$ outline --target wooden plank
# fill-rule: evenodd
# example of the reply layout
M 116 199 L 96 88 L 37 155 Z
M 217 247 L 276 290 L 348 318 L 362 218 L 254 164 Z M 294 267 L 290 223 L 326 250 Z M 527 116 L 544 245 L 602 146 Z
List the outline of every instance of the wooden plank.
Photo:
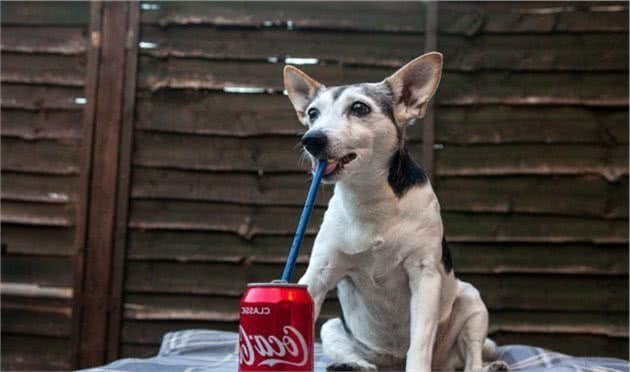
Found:
M 64 228 L 44 226 L 35 226 L 8 224 L 2 223 L 2 252 L 10 254 L 39 255 L 53 256 L 57 255 L 64 256 L 69 256 L 74 253 L 73 246 L 73 229 L 69 228 Z
M 628 5 L 623 2 L 608 2 L 604 3 L 594 2 L 571 2 L 563 3 L 561 7 L 555 2 L 548 2 L 541 4 L 522 2 L 513 4 L 509 3 L 504 4 L 488 2 L 484 5 L 487 10 L 483 30 L 487 32 L 615 32 L 628 30 Z M 470 10 L 459 4 L 451 4 L 461 12 L 465 13 Z
M 519 243 L 462 243 L 450 243 L 457 273 L 538 273 L 619 275 L 628 274 L 627 253 L 626 244 L 600 245 L 585 244 Z M 164 260 L 182 262 L 229 262 L 284 263 L 292 239 L 291 235 L 283 236 L 257 236 L 247 242 L 234 234 L 206 232 L 131 230 L 129 237 L 129 259 L 136 261 L 147 261 Z M 305 240 L 298 259 L 298 263 L 307 263 L 313 242 L 313 237 L 309 236 Z
M 337 2 L 323 6 L 315 3 L 302 5 L 273 2 L 242 3 L 216 2 L 209 4 L 189 2 L 160 2 L 158 7 L 145 10 L 142 14 L 143 23 L 163 26 L 201 24 L 216 26 L 277 27 L 287 27 L 290 20 L 290 29 L 309 29 L 360 30 L 422 32 L 425 28 L 422 4 L 409 4 L 398 2 L 371 2 L 358 7 L 353 2 Z M 439 32 L 471 35 L 481 32 L 503 33 L 508 32 L 569 32 L 580 31 L 603 32 L 628 31 L 627 6 L 622 2 L 606 3 L 615 6 L 603 12 L 597 3 L 565 2 L 563 7 L 551 2 L 532 4 L 519 2 L 506 4 L 486 4 L 456 3 L 444 5 L 439 24 Z
M 44 140 L 28 141 L 12 137 L 1 137 L 2 171 L 31 172 L 36 172 L 44 174 L 71 175 L 78 173 L 78 150 L 76 141 L 72 140 Z
M 627 71 L 628 66 L 622 62 L 628 59 L 628 33 L 610 34 L 578 34 L 574 33 L 560 34 L 546 33 L 544 34 L 531 34 L 479 35 L 475 37 L 463 36 L 440 36 L 439 50 L 445 55 L 445 69 L 455 71 L 505 70 L 514 71 L 538 71 L 542 72 L 553 71 Z M 588 50 L 597 54 L 597 56 L 589 55 Z
M 10 108 L 28 110 L 55 109 L 64 110 L 82 110 L 85 99 L 83 89 L 75 87 L 48 86 L 44 85 L 39 86 L 35 85 L 3 83 L 0 102 L 3 109 Z
M 27 174 L 16 172 L 3 172 L 1 181 L 1 196 L 3 200 L 25 201 L 55 203 L 77 202 L 76 187 L 76 177 L 70 176 L 45 175 L 37 174 Z
M 188 306 L 170 306 L 175 300 L 188 304 L 199 302 L 200 297 L 164 295 L 131 295 L 138 300 L 156 303 L 156 307 L 139 304 L 134 300 L 128 306 L 127 319 L 123 324 L 123 342 L 142 344 L 158 344 L 165 332 L 173 332 L 185 329 L 206 329 L 236 331 L 238 326 L 238 320 L 228 320 L 233 318 L 238 319 L 238 297 L 230 299 L 212 296 L 207 299 L 206 309 L 214 307 L 213 300 L 224 306 L 230 306 L 226 313 L 218 318 L 203 309 L 192 309 Z M 491 311 L 490 333 L 507 332 L 533 333 L 546 332 L 550 334 L 593 334 L 611 337 L 627 337 L 627 318 L 621 313 L 542 311 Z M 326 306 L 328 302 L 333 303 L 338 306 L 334 300 L 327 300 L 324 305 L 326 311 L 320 316 L 321 320 L 339 317 L 339 310 L 331 311 L 334 306 Z
M 15 110 L 7 110 L 5 108 L 2 112 L 3 125 L 1 131 L 3 136 L 11 136 L 27 140 L 44 139 L 76 139 L 80 137 L 80 128 L 82 112 L 73 110 L 45 110 L 37 111 Z
M 435 158 L 434 154 L 435 130 L 435 111 L 433 99 L 427 106 L 425 115 L 422 121 L 422 164 L 427 176 L 430 181 L 434 181 L 434 176 Z M 438 51 L 438 4 L 435 2 L 429 2 L 426 7 L 425 24 L 426 24 L 424 44 L 424 53 Z
M 628 307 L 628 283 L 626 276 L 599 276 L 539 274 L 534 275 L 512 274 L 491 275 L 485 274 L 460 274 L 461 279 L 472 283 L 483 295 L 484 301 L 490 309 L 517 310 L 546 310 L 581 311 L 606 309 L 610 311 L 626 311 Z M 202 295 L 219 295 L 240 296 L 247 284 L 252 282 L 269 281 L 280 275 L 282 265 L 207 263 L 137 262 L 131 261 L 129 265 L 128 279 L 126 283 L 126 291 L 142 293 L 184 293 Z M 300 264 L 296 269 L 298 278 L 304 271 L 305 266 Z M 539 291 L 544 287 L 547 291 Z
M 628 178 L 624 175 L 614 183 L 597 176 L 552 176 L 448 177 L 439 177 L 434 185 L 443 210 L 448 211 L 510 213 L 515 212 L 616 218 L 628 216 Z M 136 167 L 132 191 L 133 198 L 144 199 L 194 200 L 254 205 L 302 206 L 308 186 L 308 176 L 304 174 L 267 174 L 206 172 Z M 316 198 L 316 206 L 326 206 L 332 194 L 333 188 L 325 185 Z
M 142 54 L 159 57 L 202 58 L 212 59 L 273 61 L 282 62 L 286 57 L 315 59 L 321 61 L 397 68 L 418 56 L 423 48 L 423 35 L 404 33 L 349 32 L 293 30 L 274 28 L 255 29 L 249 28 L 222 28 L 191 26 L 168 27 L 144 26 L 143 31 L 143 41 L 151 46 L 142 50 Z M 610 70 L 627 71 L 628 37 L 625 33 L 613 34 L 555 34 L 533 35 L 529 34 L 479 35 L 474 37 L 441 35 L 439 49 L 445 56 L 444 68 L 449 71 L 509 70 L 526 71 L 605 71 Z M 424 50 L 438 50 L 433 46 Z
M 577 274 L 623 275 L 628 273 L 628 253 L 625 245 L 552 244 L 512 243 L 497 244 L 487 243 L 482 244 L 468 243 L 450 243 L 449 247 L 451 251 L 456 272 L 468 274 L 497 273 L 518 273 Z
M 628 179 L 625 175 L 619 181 L 611 183 L 600 177 L 592 176 L 541 176 L 531 177 L 510 176 L 506 177 L 440 177 L 435 186 L 442 210 L 455 211 L 513 213 L 535 213 L 580 216 L 595 216 L 607 218 L 617 218 L 628 217 Z
M 286 96 L 280 95 L 254 94 L 250 95 L 240 94 L 225 94 L 213 92 L 192 90 L 162 90 L 152 94 L 145 92 L 139 92 L 135 127 L 144 130 L 188 133 L 225 135 L 246 137 L 269 134 L 297 136 L 305 131 L 305 127 L 298 122 L 297 117 Z
M 2 350 L 1 369 L 5 371 L 23 370 L 32 371 L 50 371 L 54 370 L 65 371 L 72 369 L 71 365 L 69 343 L 67 338 L 63 337 L 50 337 L 6 334 L 3 331 L 1 340 L 3 345 Z
M 628 338 L 611 338 L 606 336 L 582 334 L 581 335 L 565 334 L 551 335 L 543 332 L 536 334 L 526 334 L 514 332 L 498 332 L 490 335 L 499 345 L 514 344 L 521 344 L 532 345 L 563 353 L 570 355 L 581 356 L 592 356 L 594 355 L 620 358 L 628 360 Z
M 295 229 L 301 208 L 297 207 L 282 207 L 238 205 L 222 203 L 204 203 L 184 201 L 179 202 L 159 201 L 143 201 L 131 201 L 131 206 L 129 227 L 147 229 L 165 229 L 233 232 L 246 239 L 250 238 L 258 234 L 284 234 L 291 235 Z M 320 222 L 324 211 L 319 208 L 315 208 L 311 216 L 311 222 L 308 229 L 309 233 L 313 233 Z
M 531 144 L 510 144 L 501 146 L 491 145 L 459 146 L 455 145 L 446 145 L 436 153 L 436 174 L 443 176 L 470 175 L 520 175 L 524 174 L 541 175 L 558 174 L 571 175 L 592 174 L 601 175 L 610 180 L 615 180 L 628 173 L 628 146 L 563 145 L 559 146 Z M 299 164 L 297 138 L 282 137 L 233 138 L 144 132 L 136 134 L 136 144 L 134 164 L 139 166 L 197 170 L 275 172 L 304 171 L 308 169 L 308 164 Z M 421 146 L 412 143 L 409 147 L 411 154 L 420 154 Z M 208 148 L 215 151 L 199 151 Z
M 29 284 L 35 284 L 46 287 L 67 287 L 71 286 L 72 277 L 71 264 L 71 259 L 67 257 L 42 257 L 14 255 L 3 255 L 1 264 L 2 266 L 2 282 Z
M 1 65 L 3 72 L 1 79 L 2 83 L 43 84 L 76 87 L 80 87 L 84 85 L 85 67 L 85 59 L 82 55 L 72 56 L 49 54 L 39 54 L 35 55 L 22 53 L 2 52 L 2 58 Z
M 84 94 L 83 89 L 75 87 L 61 87 L 41 85 L 19 84 L 3 83 L 0 102 L 3 108 L 29 110 L 53 109 L 64 110 L 83 110 Z
M 625 219 L 611 220 L 603 220 L 599 218 L 588 218 L 538 215 L 471 213 L 443 212 L 442 215 L 445 226 L 446 236 L 449 241 L 466 242 L 546 242 L 563 243 L 570 242 L 593 243 L 627 243 L 628 227 Z
M 537 175 L 572 175 L 591 174 L 600 175 L 611 181 L 617 180 L 622 176 L 628 174 L 628 146 L 611 146 L 565 145 L 560 146 L 548 145 L 516 144 L 503 146 L 489 145 L 461 146 L 455 145 L 448 145 L 436 152 L 436 173 L 441 176 L 522 175 L 526 174 Z
M 274 261 L 279 264 L 285 261 L 293 236 L 256 236 L 249 240 L 242 239 L 237 234 L 223 233 L 212 233 L 196 231 L 182 231 L 142 230 L 132 229 L 129 235 L 129 259 L 136 260 L 174 260 L 182 262 L 207 261 L 224 262 L 241 262 L 245 259 L 260 262 Z M 306 263 L 313 243 L 313 236 L 306 236 L 297 262 Z
M 119 356 L 124 281 L 127 251 L 128 209 L 131 185 L 132 151 L 133 142 L 136 89 L 137 60 L 139 32 L 140 4 L 131 2 L 128 6 L 126 30 L 126 37 L 127 43 L 126 47 L 123 96 L 121 115 L 120 143 L 119 147 L 120 155 L 117 177 L 115 209 L 114 238 L 112 250 L 112 280 L 110 292 L 110 309 L 108 321 L 107 340 L 107 360 L 112 361 Z
M 508 74 L 497 72 L 487 72 L 469 73 L 447 71 L 443 74 L 440 87 L 436 96 L 438 102 L 458 105 L 485 102 L 508 102 L 543 103 L 556 100 L 564 104 L 583 105 L 627 105 L 628 92 L 624 83 L 626 74 L 613 72 L 577 75 L 569 72 L 537 73 L 533 72 L 523 72 Z M 139 86 L 144 89 L 156 90 L 166 88 L 221 89 L 232 87 L 258 88 L 261 93 L 270 90 L 279 92 L 284 89 L 281 74 L 284 63 L 270 63 L 242 62 L 238 63 L 199 59 L 167 58 L 155 58 L 143 55 L 140 60 Z M 310 75 L 328 85 L 380 81 L 392 73 L 394 69 L 334 64 L 300 66 Z
M 484 106 L 456 107 L 441 106 L 436 119 L 436 141 L 440 143 L 465 144 L 502 143 L 583 143 L 628 144 L 628 109 L 613 110 L 589 109 L 573 107 L 536 107 Z
M 389 2 L 371 2 L 358 6 L 352 2 L 335 2 L 325 6 L 315 3 L 304 3 L 306 4 L 269 2 L 240 3 L 222 2 L 203 3 L 170 1 L 159 3 L 157 7 L 142 12 L 142 22 L 148 24 L 158 24 L 162 26 L 178 24 L 206 24 L 220 26 L 279 27 L 300 28 L 362 29 L 394 31 L 423 31 L 423 3 Z
M 74 225 L 75 210 L 75 206 L 71 205 L 30 202 L 3 200 L 2 205 L 2 212 L 1 219 L 2 223 L 8 223 L 24 225 L 67 227 Z
M 91 168 L 88 219 L 85 258 L 84 283 L 81 291 L 90 295 L 83 297 L 81 320 L 79 366 L 88 367 L 103 364 L 106 360 L 107 348 L 108 314 L 110 310 L 111 270 L 116 208 L 120 145 L 122 122 L 122 100 L 124 81 L 126 44 L 120 42 L 127 37 L 127 20 L 129 3 L 119 2 L 104 2 L 102 10 L 102 15 L 100 67 L 97 74 L 98 88 L 95 101 L 93 142 Z
M 5 25 L 53 25 L 57 26 L 86 25 L 89 23 L 89 4 L 85 1 L 35 1 L 27 3 L 15 2 L 3 2 L 1 6 L 1 22 Z
M 627 109 L 613 110 L 589 109 L 573 107 L 540 107 L 480 106 L 462 107 L 440 106 L 436 121 L 436 142 L 441 143 L 579 143 L 628 143 L 628 113 Z M 298 135 L 306 130 L 298 121 L 286 96 L 262 94 L 225 94 L 201 90 L 162 90 L 154 93 L 140 92 L 135 127 L 142 130 L 246 137 L 266 135 Z M 411 140 L 419 139 L 421 134 L 420 130 L 411 132 Z
M 0 49 L 4 52 L 41 53 L 72 55 L 83 54 L 87 48 L 87 31 L 82 27 L 36 27 L 14 26 L 5 26 L 0 41 Z
M 27 335 L 40 336 L 48 336 L 69 337 L 71 329 L 71 319 L 70 314 L 61 314 L 57 312 L 46 313 L 30 311 L 27 309 L 15 309 L 3 307 L 1 312 L 2 318 L 2 331 L 6 333 Z
M 303 206 L 310 180 L 308 174 L 265 174 L 261 175 L 244 173 L 205 172 L 135 167 L 132 194 L 133 198 L 152 199 L 179 199 L 190 200 L 223 201 L 243 204 L 289 206 Z M 325 185 L 319 190 L 316 202 L 317 206 L 325 206 L 332 195 L 333 187 Z
M 95 139 L 94 134 L 96 106 L 99 83 L 99 72 L 101 48 L 103 2 L 90 2 L 89 7 L 89 25 L 90 41 L 87 53 L 87 61 L 84 92 L 86 105 L 83 112 L 82 129 L 82 137 L 80 153 L 80 169 L 77 187 L 79 202 L 76 211 L 76 224 L 74 240 L 73 285 L 74 299 L 72 309 L 73 314 L 72 333 L 70 338 L 72 354 L 71 358 L 72 366 L 76 369 L 81 367 L 81 358 L 83 354 L 82 337 L 84 294 L 85 262 L 87 246 L 87 234 L 89 223 L 88 219 L 90 200 L 90 187 L 92 163 L 92 153 Z
M 447 235 L 451 240 L 479 242 L 504 241 L 543 242 L 594 242 L 608 243 L 627 242 L 628 228 L 625 219 L 604 220 L 599 218 L 545 215 L 445 212 L 443 212 Z M 131 203 L 130 227 L 141 229 L 160 229 L 229 232 L 234 233 L 246 239 L 250 239 L 257 235 L 275 234 L 292 235 L 294 231 L 301 207 L 273 207 L 190 201 L 160 201 L 138 200 Z M 315 208 L 307 231 L 308 235 L 315 233 L 323 215 L 323 209 Z
M 591 334 L 612 337 L 628 337 L 628 320 L 624 313 L 606 312 L 574 312 L 524 311 L 495 311 L 490 314 L 490 327 L 489 332 L 493 334 L 499 332 L 541 333 L 556 334 Z

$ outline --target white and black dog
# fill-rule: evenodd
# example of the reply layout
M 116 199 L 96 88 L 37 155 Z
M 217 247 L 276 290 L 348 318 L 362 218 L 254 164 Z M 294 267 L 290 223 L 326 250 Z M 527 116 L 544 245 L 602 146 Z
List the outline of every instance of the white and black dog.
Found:
M 411 158 L 405 147 L 405 130 L 415 119 L 422 118 L 441 78 L 442 55 L 434 52 L 418 57 L 381 82 L 357 84 L 327 88 L 295 67 L 286 66 L 284 72 L 285 88 L 300 120 L 308 129 L 301 141 L 312 160 L 328 161 L 323 182 L 335 184 L 334 193 L 315 241 L 307 271 L 298 283 L 306 284 L 315 302 L 316 318 L 327 293 L 336 286 L 344 317 L 326 321 L 321 330 L 324 353 L 333 361 L 329 370 L 348 370 L 405 369 L 416 372 L 427 372 L 431 370 L 482 369 L 482 362 L 496 359 L 496 345 L 487 338 L 488 312 L 477 290 L 471 285 L 457 279 L 454 275 L 450 253 L 446 244 L 438 200 L 424 172 Z M 494 363 L 485 369 L 505 368 Z

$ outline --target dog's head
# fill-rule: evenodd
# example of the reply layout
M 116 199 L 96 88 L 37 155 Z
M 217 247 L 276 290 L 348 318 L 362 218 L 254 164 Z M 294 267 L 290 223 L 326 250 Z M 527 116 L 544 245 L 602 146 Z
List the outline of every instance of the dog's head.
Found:
M 424 116 L 429 101 L 434 94 L 440 81 L 442 65 L 442 54 L 434 52 L 416 58 L 379 83 L 365 83 L 327 88 L 300 70 L 292 66 L 286 66 L 284 70 L 284 81 L 288 96 L 296 111 L 300 122 L 308 128 L 302 139 L 302 144 L 314 164 L 316 160 L 328 161 L 323 182 L 332 183 L 348 178 L 386 175 L 389 161 L 394 153 L 403 147 L 405 128 L 416 119 Z

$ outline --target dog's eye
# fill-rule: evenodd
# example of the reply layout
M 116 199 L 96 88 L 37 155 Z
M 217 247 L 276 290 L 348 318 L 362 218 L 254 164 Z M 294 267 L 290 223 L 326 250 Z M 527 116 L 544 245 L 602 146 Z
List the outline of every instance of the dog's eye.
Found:
M 351 107 L 351 113 L 356 116 L 361 117 L 368 115 L 371 111 L 370 107 L 364 103 L 360 102 L 354 102 Z
M 308 110 L 307 114 L 309 118 L 310 121 L 312 122 L 317 119 L 319 115 L 319 111 L 315 108 L 312 108 Z

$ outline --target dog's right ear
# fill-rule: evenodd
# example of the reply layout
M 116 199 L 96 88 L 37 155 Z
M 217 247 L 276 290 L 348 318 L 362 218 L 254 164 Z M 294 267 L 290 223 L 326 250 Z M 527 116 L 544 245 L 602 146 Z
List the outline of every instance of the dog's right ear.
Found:
M 303 124 L 304 120 L 304 113 L 308 105 L 316 94 L 318 89 L 323 87 L 320 83 L 308 76 L 307 74 L 295 67 L 288 65 L 284 67 L 284 84 L 289 98 L 298 116 L 299 119 Z

